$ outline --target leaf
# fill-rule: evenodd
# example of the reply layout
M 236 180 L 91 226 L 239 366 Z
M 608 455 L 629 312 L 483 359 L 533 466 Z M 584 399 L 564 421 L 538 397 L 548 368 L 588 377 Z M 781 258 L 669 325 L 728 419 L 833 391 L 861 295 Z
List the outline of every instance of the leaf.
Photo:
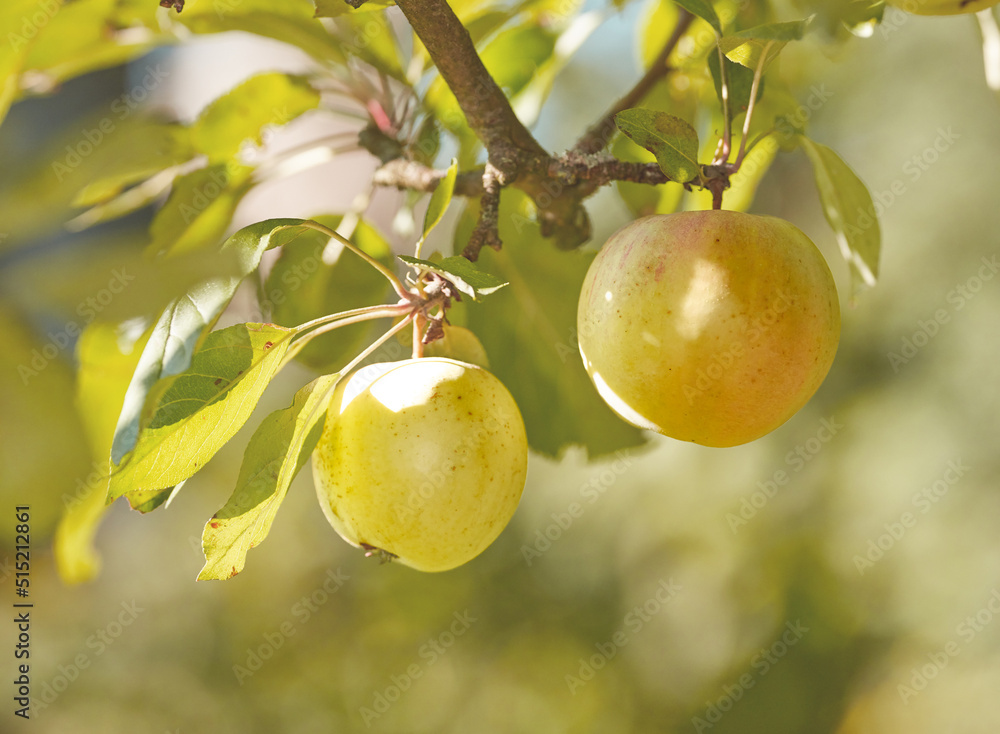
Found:
M 209 334 L 192 359 L 188 370 L 158 383 L 143 411 L 141 426 L 135 447 L 112 472 L 108 500 L 125 496 L 134 508 L 154 498 L 161 490 L 172 487 L 193 475 L 243 426 L 273 376 L 295 332 L 275 325 L 247 323 L 235 325 Z
M 281 255 L 274 263 L 262 288 L 261 300 L 264 311 L 274 323 L 290 327 L 330 314 L 383 302 L 389 287 L 385 277 L 361 258 L 337 241 L 315 230 L 306 230 L 282 247 Z M 297 360 L 320 372 L 333 372 L 341 367 L 367 344 L 372 332 L 373 322 L 343 326 L 330 333 L 321 335 L 310 341 L 296 356 Z M 375 228 L 362 220 L 355 227 L 350 240 L 360 249 L 387 266 L 393 263 L 392 247 Z M 316 217 L 317 221 L 335 230 L 341 225 L 342 215 Z
M 699 175 L 700 167 L 697 162 L 698 150 L 698 135 L 690 124 L 680 118 L 665 113 L 639 108 L 619 112 L 615 117 L 616 124 L 620 130 L 637 144 L 653 153 L 661 169 L 674 181 L 681 183 L 691 181 Z
M 754 71 L 734 62 L 723 56 L 727 85 L 730 129 L 738 114 L 747 112 L 754 76 Z M 713 50 L 708 55 L 708 64 L 713 80 L 717 96 L 721 105 L 723 101 L 721 81 L 721 74 L 719 54 Z M 758 101 L 763 93 L 763 78 L 758 87 Z
M 176 179 L 166 203 L 156 214 L 150 227 L 151 242 L 146 251 L 150 256 L 187 252 L 216 245 L 229 227 L 236 207 L 251 185 L 249 179 L 252 169 L 232 163 L 224 165 L 220 163 L 194 171 Z
M 477 266 L 464 257 L 458 256 L 447 257 L 435 262 L 407 256 L 399 256 L 400 260 L 421 270 L 435 273 L 451 282 L 458 290 L 476 300 L 481 295 L 489 295 L 506 286 L 507 282 L 489 273 L 479 270 Z
M 344 0 L 313 0 L 316 7 L 315 18 L 326 18 L 337 17 L 343 15 L 357 13 L 366 13 L 381 10 L 394 6 L 396 4 L 391 0 L 368 0 L 358 8 L 354 8 Z
M 676 210 L 685 191 L 681 185 L 669 183 L 662 185 L 654 186 L 623 181 L 618 181 L 615 185 L 619 195 L 635 218 L 652 214 L 668 214 Z M 638 146 L 626 136 L 616 136 L 611 147 L 612 155 L 620 160 L 638 162 L 653 162 L 654 158 L 650 152 Z
M 0 4 L 0 26 L 4 31 L 3 42 L 0 46 L 0 124 L 3 121 L 11 105 L 20 93 L 20 75 L 29 52 L 39 36 L 39 24 L 35 17 L 40 10 L 37 0 L 6 0 Z M 61 8 L 61 0 L 52 0 L 52 5 L 47 6 L 47 11 L 38 17 L 47 23 Z
M 118 324 L 94 322 L 85 329 L 77 345 L 77 376 L 76 403 L 94 458 L 94 469 L 65 502 L 65 510 L 56 530 L 53 551 L 59 575 L 65 583 L 82 583 L 94 577 L 99 569 L 99 558 L 93 544 L 96 531 L 107 510 L 106 499 L 109 480 L 111 447 L 116 423 L 128 384 L 149 333 L 131 333 Z
M 677 4 L 689 12 L 707 22 L 713 29 L 718 36 L 722 36 L 722 26 L 719 18 L 711 4 L 706 0 L 674 0 Z
M 719 46 L 730 60 L 754 71 L 760 65 L 763 54 L 767 54 L 763 64 L 764 70 L 776 58 L 787 42 L 802 39 L 809 21 L 802 20 L 768 24 L 748 29 L 720 39 Z
M 302 224 L 301 219 L 271 219 L 251 225 L 236 232 L 223 244 L 222 251 L 235 255 L 239 271 L 233 276 L 212 279 L 196 286 L 183 296 L 171 302 L 160 315 L 140 356 L 125 396 L 112 447 L 112 460 L 116 465 L 134 447 L 139 433 L 140 415 L 148 393 L 159 380 L 181 373 L 189 367 L 192 357 L 204 333 L 212 327 L 233 296 L 241 280 L 258 267 L 263 252 L 281 242 L 278 234 Z
M 236 488 L 224 507 L 215 514 L 205 527 L 202 540 L 206 563 L 198 576 L 199 580 L 226 580 L 243 569 L 247 552 L 266 538 L 279 507 L 293 479 L 309 458 L 322 433 L 326 410 L 340 376 L 335 374 L 318 378 L 298 391 L 290 407 L 272 413 L 263 420 L 246 448 Z
M 250 140 L 257 145 L 261 144 L 267 127 L 283 125 L 318 106 L 321 95 L 301 76 L 272 72 L 253 76 L 209 104 L 191 127 L 191 140 L 196 150 L 208 156 L 211 163 L 234 158 L 245 141 Z
M 352 13 L 340 16 L 336 21 L 343 29 L 341 46 L 348 53 L 358 57 L 385 74 L 409 85 L 400 60 L 400 50 L 394 33 L 385 13 Z
M 426 238 L 429 232 L 440 222 L 452 199 L 458 168 L 456 159 L 452 160 L 446 174 L 439 182 L 431 196 L 425 216 L 421 241 Z
M 835 232 L 842 254 L 850 267 L 852 278 L 852 290 L 855 294 L 865 286 L 872 287 L 877 280 L 881 241 L 878 216 L 870 193 L 862 181 L 833 150 L 806 137 L 799 136 L 800 143 L 812 162 L 817 186 L 826 219 Z
M 533 216 L 533 205 L 522 192 L 508 188 L 501 199 L 500 234 L 505 246 L 498 252 L 484 249 L 480 260 L 486 260 L 489 268 L 511 282 L 509 287 L 480 303 L 465 303 L 468 327 L 483 341 L 492 371 L 512 393 L 522 413 L 531 449 L 546 456 L 559 457 L 567 446 L 582 445 L 592 459 L 620 449 L 642 445 L 646 440 L 642 432 L 617 418 L 598 395 L 584 369 L 576 339 L 576 298 L 565 297 L 579 292 L 594 253 L 582 251 L 557 251 L 550 241 L 543 238 Z M 469 203 L 459 224 L 455 242 L 465 242 L 479 217 L 475 201 Z
M 315 7 L 307 0 L 214 0 L 210 2 L 190 3 L 175 21 L 187 26 L 193 33 L 208 34 L 232 31 L 241 31 L 277 40 L 294 47 L 322 62 L 346 65 L 347 57 L 341 47 L 341 42 L 329 33 L 324 26 L 313 18 Z

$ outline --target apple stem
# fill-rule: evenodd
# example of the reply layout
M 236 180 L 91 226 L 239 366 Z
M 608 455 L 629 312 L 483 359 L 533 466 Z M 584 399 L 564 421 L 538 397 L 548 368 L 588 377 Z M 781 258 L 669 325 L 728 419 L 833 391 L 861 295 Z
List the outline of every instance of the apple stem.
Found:
M 423 333 L 426 322 L 426 318 L 421 312 L 416 312 L 413 317 L 412 357 L 416 359 L 422 358 L 424 349 L 423 338 Z
M 317 222 L 311 220 L 303 222 L 303 226 L 320 232 L 338 241 L 351 251 L 363 259 L 382 274 L 390 283 L 395 291 L 401 298 L 409 300 L 411 295 L 397 276 L 388 268 L 335 231 Z

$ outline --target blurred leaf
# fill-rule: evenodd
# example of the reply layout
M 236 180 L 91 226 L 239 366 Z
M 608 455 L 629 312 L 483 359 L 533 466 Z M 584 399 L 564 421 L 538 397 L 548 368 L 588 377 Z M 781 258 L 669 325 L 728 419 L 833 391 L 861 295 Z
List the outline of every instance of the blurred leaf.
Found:
M 666 113 L 637 108 L 620 112 L 615 117 L 616 124 L 623 133 L 639 145 L 653 153 L 661 169 L 674 181 L 681 183 L 695 179 L 699 175 L 700 167 L 697 161 L 698 151 L 698 136 L 693 127 L 686 121 Z
M 86 177 L 86 183 L 73 200 L 73 206 L 85 207 L 106 201 L 120 193 L 124 188 L 190 159 L 196 155 L 191 143 L 189 130 L 180 125 L 135 117 L 127 123 L 116 122 L 109 116 L 101 120 L 92 132 L 98 138 L 94 157 L 83 164 L 83 172 Z M 71 172 L 66 160 L 53 162 L 53 171 L 58 175 Z M 118 111 L 117 116 L 126 115 L 130 111 L 126 108 Z
M 26 58 L 37 38 L 39 29 L 36 16 L 46 22 L 61 8 L 61 0 L 53 0 L 48 12 L 42 13 L 36 0 L 7 0 L 0 4 L 0 27 L 6 31 L 5 43 L 0 44 L 0 123 L 2 123 L 12 103 L 20 94 L 19 78 Z
M 483 62 L 501 88 L 511 97 L 516 96 L 529 82 L 543 63 L 551 57 L 555 47 L 556 35 L 550 31 L 535 24 L 529 24 L 503 31 L 485 47 L 481 55 Z
M 136 445 L 142 409 L 148 394 L 157 382 L 188 369 L 193 355 L 205 332 L 211 328 L 230 301 L 242 279 L 257 268 L 264 251 L 281 243 L 280 234 L 301 224 L 301 219 L 271 219 L 251 225 L 233 234 L 223 245 L 222 251 L 236 258 L 239 269 L 235 276 L 209 280 L 193 288 L 185 295 L 171 302 L 160 315 L 140 356 L 125 397 L 112 448 L 112 461 L 117 464 Z
M 254 76 L 241 83 L 229 92 L 210 103 L 191 127 L 191 140 L 196 150 L 207 155 L 212 163 L 234 158 L 244 142 L 251 139 L 256 146 L 262 144 L 266 127 L 283 125 L 318 106 L 321 97 L 304 77 L 274 72 Z
M 72 334 L 35 332 L 12 306 L 0 298 L 0 418 L 0 499 L 8 509 L 18 504 L 30 504 L 32 509 L 32 545 L 39 548 L 47 542 L 61 513 L 64 503 L 80 485 L 89 484 L 88 476 L 94 470 L 80 417 L 75 408 L 70 346 Z M 0 524 L 0 535 L 9 551 L 13 568 L 14 522 Z
M 367 13 L 385 9 L 396 4 L 391 0 L 368 0 L 358 8 L 354 8 L 343 0 L 313 0 L 316 7 L 315 17 L 319 18 L 328 17 L 337 17 L 343 15 L 355 13 Z
M 481 271 L 476 265 L 460 255 L 444 258 L 436 262 L 405 256 L 399 256 L 400 260 L 408 264 L 418 266 L 418 270 L 433 272 L 450 281 L 458 290 L 476 300 L 481 295 L 489 295 L 506 286 L 508 282 L 489 273 Z
M 198 576 L 199 580 L 223 580 L 233 577 L 243 569 L 248 550 L 260 544 L 267 536 L 274 519 L 292 481 L 308 460 L 322 433 L 326 410 L 340 375 L 333 374 L 320 377 L 299 390 L 289 408 L 273 412 L 262 421 L 246 448 L 236 488 L 224 507 L 215 514 L 205 527 L 202 540 L 206 563 Z
M 230 225 L 236 206 L 251 187 L 250 177 L 252 169 L 233 163 L 225 164 L 218 163 L 176 178 L 169 197 L 156 214 L 150 227 L 151 242 L 147 249 L 149 255 L 177 254 L 216 246 Z
M 641 41 L 640 56 L 643 69 L 649 68 L 659 55 L 672 32 L 677 22 L 679 11 L 678 5 L 672 0 L 655 0 L 641 16 L 636 27 L 636 35 Z
M 107 509 L 106 501 L 111 464 L 110 459 L 112 442 L 123 399 L 131 377 L 150 332 L 131 334 L 115 323 L 94 322 L 85 329 L 77 345 L 78 370 L 77 375 L 76 406 L 83 422 L 94 459 L 94 469 L 85 482 L 79 484 L 73 497 L 69 499 L 55 535 L 54 552 L 57 568 L 63 581 L 67 583 L 81 583 L 91 579 L 98 573 L 100 562 L 93 541 L 99 524 Z
M 346 38 L 342 39 L 342 48 L 347 52 L 363 60 L 378 70 L 406 84 L 406 76 L 401 64 L 398 44 L 394 33 L 385 13 L 359 13 L 354 12 L 338 17 L 338 23 L 347 28 Z
M 121 65 L 145 52 L 165 39 L 149 33 L 116 34 L 114 18 L 119 3 L 114 0 L 75 0 L 71 2 L 36 2 L 32 16 L 33 23 L 37 18 L 46 17 L 37 27 L 37 40 L 31 47 L 24 64 L 25 72 L 31 72 L 31 79 L 21 78 L 45 90 L 67 80 L 95 70 Z M 147 74 L 140 83 L 145 95 L 159 84 L 165 74 L 159 65 L 147 67 Z
M 125 495 L 134 508 L 153 498 L 162 490 L 182 482 L 198 471 L 244 424 L 272 378 L 295 332 L 272 324 L 238 324 L 209 334 L 193 356 L 188 370 L 157 383 L 144 408 L 136 446 L 112 472 L 108 496 L 109 501 Z
M 425 215 L 421 240 L 422 241 L 439 222 L 444 215 L 451 201 L 458 170 L 457 161 L 453 158 L 446 174 L 439 182 L 431 196 Z
M 842 254 L 849 265 L 852 277 L 852 290 L 856 293 L 864 286 L 874 286 L 877 277 L 881 243 L 879 222 L 870 192 L 862 181 L 832 149 L 800 135 L 799 140 L 812 162 L 817 186 L 826 219 L 835 232 Z
M 385 299 L 389 286 L 383 275 L 338 242 L 315 230 L 305 230 L 293 241 L 284 245 L 263 286 L 262 302 L 274 323 L 290 327 L 330 314 L 380 303 Z M 319 371 L 331 372 L 340 367 L 366 344 L 372 328 L 370 322 L 344 326 L 311 340 L 296 356 L 297 360 Z M 392 248 L 382 235 L 368 223 L 360 221 L 350 238 L 352 243 L 377 260 L 392 267 Z M 335 230 L 341 223 L 342 216 L 317 216 L 315 220 Z
M 485 249 L 481 257 L 492 271 L 509 280 L 511 286 L 480 303 L 466 303 L 469 326 L 481 340 L 489 357 L 491 369 L 512 393 L 524 417 L 529 444 L 533 450 L 549 457 L 559 457 L 568 445 L 583 445 L 592 459 L 646 442 L 642 432 L 618 419 L 599 397 L 582 365 L 576 337 L 576 298 L 566 294 L 578 294 L 594 253 L 579 251 L 557 251 L 549 240 L 543 239 L 532 217 L 533 206 L 521 192 L 508 188 L 501 197 L 500 234 L 505 246 L 499 252 Z M 465 242 L 478 217 L 476 202 L 469 202 L 456 234 L 456 242 Z
M 804 20 L 768 24 L 741 31 L 721 39 L 719 45 L 727 58 L 752 70 L 757 69 L 766 50 L 763 66 L 764 70 L 774 60 L 789 41 L 800 40 L 804 34 L 808 22 Z
M 329 33 L 320 21 L 314 19 L 315 7 L 311 0 L 217 0 L 210 2 L 189 3 L 184 12 L 178 15 L 176 21 L 186 26 L 194 33 L 208 34 L 232 31 L 242 31 L 277 40 L 297 48 L 322 62 L 347 63 L 347 57 L 341 47 L 341 42 Z
M 722 28 L 720 20 L 714 9 L 708 0 L 675 0 L 676 3 L 694 15 L 708 22 L 718 36 L 722 36 Z

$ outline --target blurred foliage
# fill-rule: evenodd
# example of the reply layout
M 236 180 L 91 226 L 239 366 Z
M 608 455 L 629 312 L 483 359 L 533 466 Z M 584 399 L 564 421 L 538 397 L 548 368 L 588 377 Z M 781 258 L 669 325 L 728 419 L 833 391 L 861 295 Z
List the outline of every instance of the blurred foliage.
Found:
M 760 138 L 725 205 L 787 218 L 808 233 L 828 256 L 843 292 L 853 287 L 840 251 L 849 225 L 870 236 L 872 225 L 844 220 L 826 181 L 821 205 L 807 154 L 794 151 L 802 132 L 838 151 L 854 172 L 807 145 L 838 177 L 863 179 L 872 199 L 847 204 L 882 224 L 881 281 L 845 311 L 841 351 L 827 382 L 805 410 L 765 439 L 723 452 L 646 436 L 620 422 L 599 402 L 575 357 L 574 298 L 592 252 L 558 252 L 540 236 L 530 201 L 510 190 L 502 198 L 503 251 L 484 253 L 480 266 L 511 284 L 480 303 L 462 302 L 453 320 L 471 328 L 523 409 L 534 452 L 522 506 L 503 536 L 477 560 L 448 574 L 426 575 L 367 559 L 336 537 L 318 510 L 307 472 L 293 481 L 263 550 L 235 580 L 197 584 L 205 519 L 225 504 L 237 481 L 244 448 L 258 426 L 273 427 L 298 390 L 375 336 L 366 326 L 307 350 L 277 377 L 235 439 L 220 448 L 192 440 L 186 451 L 216 453 L 164 510 L 141 518 L 121 502 L 104 507 L 108 462 L 124 403 L 136 421 L 150 386 L 183 372 L 211 332 L 266 315 L 285 327 L 386 294 L 324 237 L 263 227 L 236 249 L 237 264 L 215 255 L 256 192 L 283 178 L 301 196 L 300 165 L 355 147 L 361 127 L 373 125 L 419 159 L 464 172 L 484 159 L 481 147 L 397 12 L 371 2 L 361 14 L 306 0 L 189 0 L 180 15 L 148 0 L 14 0 L 0 9 L 0 116 L 10 113 L 0 129 L 0 491 L 6 504 L 32 506 L 33 730 L 41 732 L 326 732 L 330 731 L 497 732 L 993 732 L 999 728 L 1000 556 L 996 541 L 1000 365 L 996 187 L 998 101 L 983 83 L 981 42 L 972 18 L 917 18 L 861 0 L 711 4 L 725 34 L 817 13 L 812 32 L 769 65 L 750 139 Z M 509 95 L 540 110 L 536 132 L 553 150 L 563 150 L 650 65 L 677 18 L 672 2 L 462 2 L 452 3 Z M 687 120 L 709 159 L 724 125 L 709 62 L 716 38 L 708 22 L 697 20 L 669 59 L 673 68 L 640 106 Z M 193 35 L 209 49 L 233 30 L 267 38 L 262 57 L 281 45 L 302 50 L 306 71 L 280 66 L 217 91 L 196 120 L 173 114 L 167 85 L 196 88 L 219 70 L 178 65 Z M 347 162 L 333 176 L 354 188 L 324 209 L 373 258 L 412 253 L 415 239 L 394 215 L 405 199 L 365 212 L 371 170 Z M 600 239 L 635 215 L 706 206 L 705 193 L 622 183 L 587 202 Z M 424 250 L 460 251 L 475 221 L 476 202 L 454 201 Z M 582 12 L 608 11 L 568 65 L 561 55 Z M 619 135 L 609 149 L 625 160 L 653 160 L 653 155 Z M 4 583 L 12 583 L 13 521 L 2 524 Z M 296 128 L 333 119 L 320 138 L 293 138 Z M 280 288 L 296 291 L 288 309 L 272 296 Z M 730 120 L 739 146 L 743 117 Z M 743 71 L 737 98 L 750 97 Z M 266 429 L 256 441 L 280 444 Z

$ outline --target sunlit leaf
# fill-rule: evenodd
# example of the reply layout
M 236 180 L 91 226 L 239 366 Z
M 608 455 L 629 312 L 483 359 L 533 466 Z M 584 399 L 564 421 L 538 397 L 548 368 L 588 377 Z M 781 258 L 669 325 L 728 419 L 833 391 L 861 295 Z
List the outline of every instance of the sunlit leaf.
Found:
M 260 544 L 267 536 L 276 514 L 294 477 L 308 460 L 322 432 L 326 410 L 339 375 L 326 375 L 315 380 L 298 391 L 291 406 L 268 415 L 255 432 L 246 449 L 236 488 L 224 507 L 215 513 L 204 529 L 202 541 L 206 562 L 198 577 L 202 580 L 231 578 L 243 569 L 248 550 Z
M 260 146 L 267 128 L 283 125 L 318 106 L 320 97 L 318 92 L 301 76 L 272 72 L 251 77 L 208 105 L 191 127 L 191 139 L 195 148 L 208 156 L 211 162 L 233 158 L 246 140 Z
M 244 424 L 273 376 L 295 331 L 270 324 L 238 324 L 209 334 L 192 359 L 188 369 L 157 384 L 145 407 L 135 448 L 112 471 L 108 500 L 124 495 L 135 508 L 150 500 L 162 490 L 182 482 L 198 471 Z
M 422 236 L 422 240 L 438 224 L 446 211 L 451 201 L 458 170 L 457 162 L 453 159 L 444 177 L 440 180 L 431 196 L 425 215 Z
M 473 263 L 461 256 L 448 257 L 434 262 L 406 256 L 399 256 L 402 261 L 411 265 L 418 266 L 419 270 L 435 273 L 447 279 L 460 291 L 474 300 L 478 300 L 478 296 L 491 294 L 507 285 L 506 281 L 490 273 L 482 271 Z
M 694 179 L 699 175 L 698 154 L 698 136 L 693 127 L 685 120 L 666 113 L 643 109 L 630 109 L 617 114 L 615 118 L 616 124 L 623 133 L 639 145 L 653 153 L 659 166 L 673 181 L 686 182 Z
M 720 39 L 719 46 L 730 60 L 755 71 L 760 65 L 762 57 L 764 70 L 777 57 L 787 42 L 801 39 L 807 27 L 807 21 L 791 21 L 758 26 Z
M 181 373 L 189 367 L 193 354 L 204 335 L 214 324 L 235 293 L 236 289 L 243 278 L 258 267 L 263 252 L 280 243 L 280 233 L 302 224 L 301 219 L 272 219 L 250 225 L 233 234 L 224 244 L 222 250 L 233 255 L 238 263 L 238 272 L 233 276 L 212 279 L 193 288 L 183 296 L 171 302 L 160 315 L 140 356 L 125 397 L 112 448 L 112 461 L 117 464 L 135 445 L 138 437 L 141 412 L 149 392 L 159 380 Z
M 826 219 L 835 232 L 842 254 L 850 267 L 854 293 L 864 286 L 873 286 L 877 280 L 881 241 L 879 221 L 871 195 L 867 187 L 841 158 L 830 148 L 803 136 L 798 139 L 812 162 L 817 186 Z

